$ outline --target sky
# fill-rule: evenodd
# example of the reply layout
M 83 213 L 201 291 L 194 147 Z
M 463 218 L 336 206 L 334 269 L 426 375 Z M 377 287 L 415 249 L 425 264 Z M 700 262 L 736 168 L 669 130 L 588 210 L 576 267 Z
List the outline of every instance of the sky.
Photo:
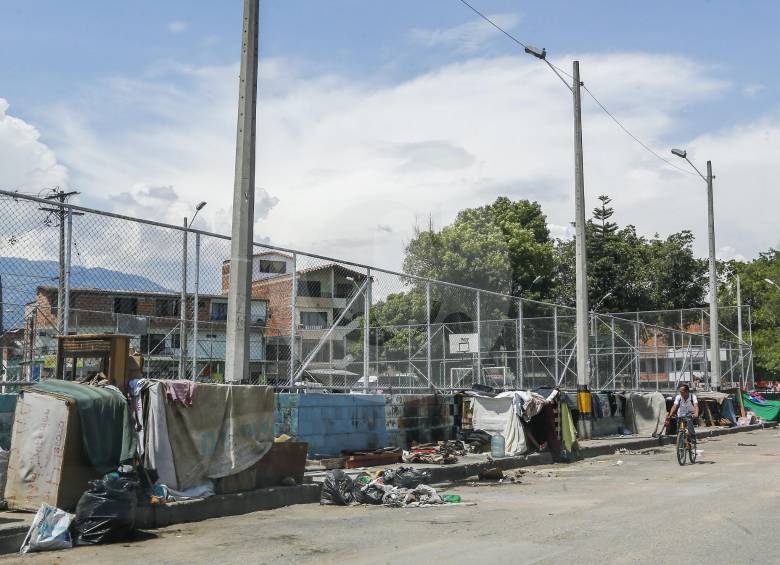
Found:
M 555 237 L 570 237 L 573 214 L 573 144 L 571 95 L 551 70 L 483 21 L 458 0 L 398 0 L 392 3 L 360 0 L 262 0 L 261 5 L 259 110 L 255 240 L 398 270 L 415 225 L 447 226 L 461 209 L 489 203 L 499 196 L 540 201 Z M 202 199 L 208 202 L 195 225 L 219 233 L 230 233 L 242 2 L 193 0 L 64 3 L 51 0 L 1 0 L 0 11 L 0 188 L 35 193 L 53 185 L 80 191 L 80 204 L 179 225 Z M 776 185 L 780 147 L 780 79 L 771 71 L 780 42 L 774 28 L 780 4 L 768 1 L 699 1 L 677 2 L 469 0 L 519 39 L 547 49 L 549 60 L 570 73 L 572 59 L 580 60 L 583 82 L 630 131 L 667 159 L 670 147 L 684 147 L 700 170 L 712 159 L 714 174 L 718 258 L 749 259 L 780 243 L 774 220 L 780 201 Z M 619 224 L 633 224 L 647 237 L 689 229 L 696 235 L 696 253 L 706 256 L 706 195 L 704 181 L 657 160 L 631 139 L 586 95 L 582 103 L 587 208 L 595 208 L 598 194 L 611 195 Z

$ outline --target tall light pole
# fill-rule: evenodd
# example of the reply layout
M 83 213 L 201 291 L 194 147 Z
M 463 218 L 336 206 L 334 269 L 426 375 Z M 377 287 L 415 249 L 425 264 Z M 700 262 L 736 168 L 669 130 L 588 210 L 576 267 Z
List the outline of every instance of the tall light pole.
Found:
M 198 353 L 199 311 L 200 263 L 200 233 L 195 232 L 195 262 L 194 267 L 195 275 L 193 305 L 193 320 L 192 329 L 193 333 L 192 362 L 192 380 L 196 380 L 198 374 Z M 207 204 L 204 200 L 195 207 L 195 212 L 189 222 L 188 227 L 192 226 L 194 221 L 198 214 Z
M 709 255 L 710 317 L 710 359 L 711 363 L 710 386 L 712 390 L 716 390 L 720 387 L 721 377 L 719 332 L 718 297 L 717 274 L 714 220 L 713 187 L 712 161 L 707 161 L 707 173 L 705 177 L 687 157 L 687 151 L 675 148 L 671 150 L 672 154 L 686 160 L 691 166 L 707 184 L 708 214 Z
M 249 323 L 252 265 L 255 182 L 256 126 L 258 48 L 259 0 L 244 0 L 242 51 L 240 72 L 238 117 L 232 218 L 230 277 L 228 300 L 225 381 L 234 383 L 250 378 L 249 337 Z
M 572 93 L 573 97 L 574 117 L 575 210 L 575 255 L 576 277 L 576 321 L 578 405 L 580 416 L 578 423 L 580 437 L 589 438 L 591 434 L 591 399 L 588 387 L 590 378 L 589 333 L 588 322 L 589 318 L 588 297 L 587 262 L 585 226 L 584 168 L 583 161 L 581 103 L 581 81 L 578 61 L 573 61 L 572 84 L 568 84 L 555 67 L 546 60 L 546 50 L 528 45 L 524 51 L 546 62 Z

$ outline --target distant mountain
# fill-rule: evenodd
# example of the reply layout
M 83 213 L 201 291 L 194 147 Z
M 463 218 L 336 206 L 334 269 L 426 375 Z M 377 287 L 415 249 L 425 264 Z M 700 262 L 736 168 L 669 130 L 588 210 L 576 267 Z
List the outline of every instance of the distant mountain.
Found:
M 9 257 L 0 257 L 0 277 L 2 277 L 3 327 L 9 329 L 24 326 L 24 305 L 35 300 L 36 288 L 40 286 L 57 286 L 59 266 L 56 261 L 38 261 Z M 71 288 L 91 288 L 157 292 L 173 292 L 145 277 L 102 268 L 88 268 L 73 266 L 71 270 Z

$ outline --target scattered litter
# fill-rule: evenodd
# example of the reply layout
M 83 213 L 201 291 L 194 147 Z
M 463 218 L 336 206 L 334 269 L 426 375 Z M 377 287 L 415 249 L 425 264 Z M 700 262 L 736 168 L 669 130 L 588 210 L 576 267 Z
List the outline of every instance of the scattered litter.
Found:
M 743 443 L 739 442 L 741 443 L 737 443 L 737 446 L 744 447 L 755 447 L 758 445 L 756 444 Z
M 458 462 L 458 457 L 466 455 L 466 447 L 462 441 L 456 440 L 449 440 L 432 443 L 423 444 L 412 447 L 409 451 L 403 451 L 402 457 L 403 463 L 447 464 L 452 464 Z
M 652 448 L 648 449 L 633 450 L 625 448 L 620 448 L 615 451 L 615 455 L 649 455 L 658 454 L 661 450 Z
M 623 465 L 624 462 L 621 460 L 617 460 L 619 461 L 615 461 L 617 462 L 614 464 L 618 466 Z
M 329 471 L 326 475 L 322 485 L 320 504 L 325 505 L 347 506 L 355 500 L 355 486 L 353 480 L 345 473 L 341 470 L 338 469 Z
M 431 476 L 429 472 L 411 467 L 399 467 L 399 468 L 387 470 L 382 476 L 384 483 L 401 488 L 413 489 L 422 484 L 426 484 L 431 482 Z
M 489 467 L 491 468 L 481 469 L 479 472 L 478 476 L 480 480 L 500 480 L 504 478 L 504 474 L 502 470 L 498 467 Z

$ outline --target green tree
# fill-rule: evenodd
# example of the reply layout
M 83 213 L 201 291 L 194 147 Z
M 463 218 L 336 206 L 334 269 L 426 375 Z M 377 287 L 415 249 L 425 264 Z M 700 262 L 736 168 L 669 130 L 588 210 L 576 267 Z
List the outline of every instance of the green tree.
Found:
M 749 322 L 752 322 L 752 330 L 754 361 L 754 367 L 757 380 L 769 378 L 776 379 L 780 378 L 780 289 L 766 282 L 766 278 L 780 284 L 780 251 L 771 249 L 749 262 L 731 261 L 724 265 L 724 270 L 740 276 L 741 280 L 743 304 L 751 306 L 750 321 L 745 313 L 743 318 L 744 334 L 743 340 L 749 340 Z M 719 301 L 721 305 L 736 305 L 735 288 L 733 278 L 721 278 L 721 285 L 719 293 Z
M 662 239 L 656 234 L 654 238 L 648 239 L 638 235 L 633 225 L 621 228 L 610 220 L 614 213 L 608 196 L 600 196 L 601 206 L 594 209 L 593 217 L 586 224 L 588 282 L 590 303 L 592 307 L 601 302 L 600 311 L 627 311 L 673 309 L 700 306 L 705 293 L 705 281 L 701 278 L 706 270 L 706 262 L 696 258 L 692 247 L 694 239 L 692 233 L 685 230 Z M 561 303 L 574 305 L 575 287 L 575 240 L 571 239 L 557 243 L 559 275 L 554 297 Z
M 524 200 L 513 201 L 505 197 L 499 197 L 493 204 L 461 211 L 452 224 L 437 231 L 430 229 L 423 231 L 418 229 L 412 241 L 407 245 L 404 269 L 409 274 L 451 282 L 518 296 L 522 294 L 535 298 L 545 296 L 552 287 L 556 264 L 554 247 L 541 206 L 537 203 Z M 536 284 L 531 285 L 538 276 L 542 277 Z

